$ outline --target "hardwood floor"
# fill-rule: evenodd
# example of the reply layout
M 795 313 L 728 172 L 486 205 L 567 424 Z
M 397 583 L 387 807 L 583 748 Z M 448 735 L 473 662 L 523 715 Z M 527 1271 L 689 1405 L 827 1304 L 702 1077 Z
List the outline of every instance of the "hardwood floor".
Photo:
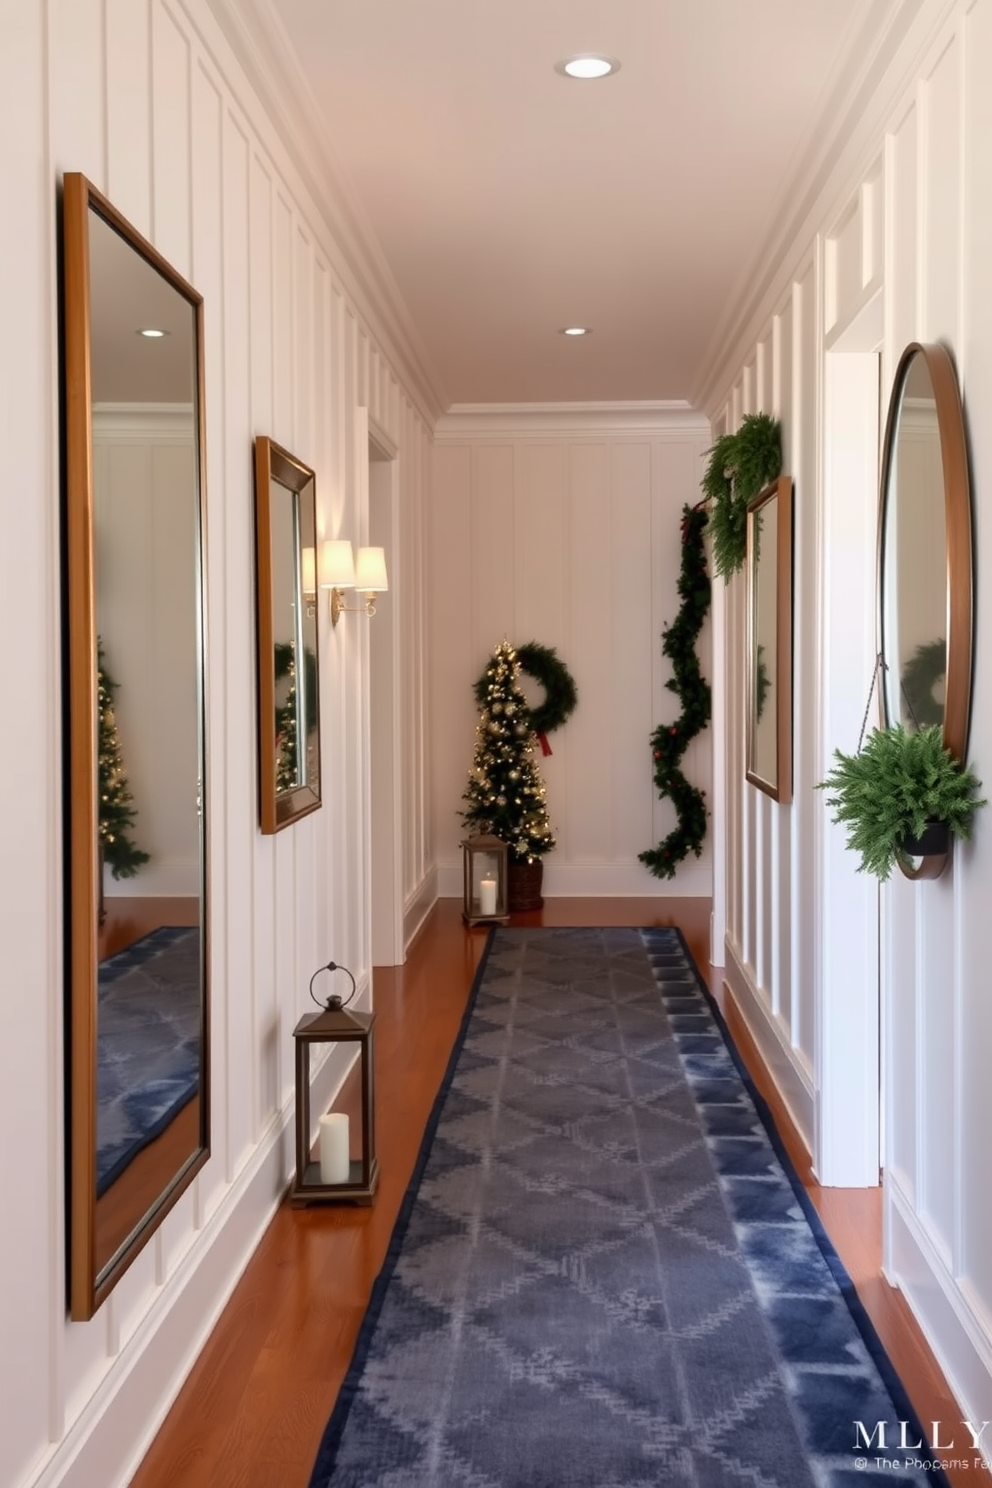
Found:
M 374 1278 L 379 1270 L 486 939 L 485 929 L 463 927 L 458 901 L 443 900 L 413 945 L 404 968 L 375 969 L 377 1142 L 382 1174 L 377 1199 L 371 1207 L 321 1206 L 298 1210 L 282 1204 L 132 1483 L 136 1488 L 306 1488 L 317 1445 L 344 1376 Z M 730 1022 L 746 1060 L 770 1103 L 805 1183 L 924 1422 L 957 1423 L 960 1413 L 906 1305 L 880 1277 L 881 1209 L 879 1191 L 821 1190 L 812 1178 L 807 1157 L 762 1075 L 750 1040 L 731 1015 Z M 544 910 L 514 917 L 514 924 L 679 924 L 704 975 L 708 968 L 710 900 L 659 899 L 547 900 Z M 988 1482 L 974 1470 L 949 1476 L 955 1488 Z

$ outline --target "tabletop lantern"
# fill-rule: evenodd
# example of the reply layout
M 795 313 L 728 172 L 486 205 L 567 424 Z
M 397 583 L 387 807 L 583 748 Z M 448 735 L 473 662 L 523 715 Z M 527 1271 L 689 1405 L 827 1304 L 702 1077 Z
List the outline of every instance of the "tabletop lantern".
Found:
M 507 879 L 508 849 L 507 844 L 492 834 L 471 836 L 462 842 L 464 871 L 463 920 L 470 926 L 481 923 L 504 923 L 508 921 Z
M 310 982 L 310 992 L 321 1011 L 303 1016 L 294 1030 L 296 1057 L 296 1173 L 289 1198 L 295 1207 L 316 1202 L 347 1201 L 362 1204 L 371 1203 L 380 1175 L 375 1149 L 373 1036 L 376 1013 L 350 1012 L 348 1006 L 355 994 L 355 981 L 348 969 L 331 962 L 319 968 Z M 351 1117 L 342 1112 L 330 1112 L 320 1117 L 317 1156 L 312 1156 L 311 1130 L 310 1047 L 318 1043 L 352 1043 L 358 1046 L 361 1085 L 360 1134 L 353 1133 Z M 341 970 L 351 979 L 351 991 L 346 1000 L 332 994 L 321 1004 L 313 993 L 313 982 L 322 970 Z

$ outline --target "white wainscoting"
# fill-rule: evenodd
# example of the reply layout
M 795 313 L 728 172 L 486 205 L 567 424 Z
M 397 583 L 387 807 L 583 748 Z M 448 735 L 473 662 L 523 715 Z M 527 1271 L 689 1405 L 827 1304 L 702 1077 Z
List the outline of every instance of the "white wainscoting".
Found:
M 700 858 L 688 857 L 672 880 L 654 878 L 637 858 L 676 826 L 674 808 L 655 794 L 650 737 L 656 725 L 679 717 L 679 699 L 665 686 L 672 669 L 661 653 L 662 630 L 678 613 L 682 507 L 696 503 L 710 426 L 683 408 L 632 409 L 573 407 L 512 410 L 467 409 L 449 414 L 437 426 L 430 554 L 432 576 L 431 708 L 434 728 L 434 829 L 441 895 L 462 896 L 460 798 L 472 764 L 477 713 L 472 687 L 503 635 L 518 645 L 531 641 L 554 647 L 576 680 L 579 702 L 570 720 L 550 737 L 552 756 L 539 758 L 558 847 L 543 860 L 548 895 L 711 895 L 712 863 L 709 835 Z M 708 731 L 689 746 L 682 765 L 689 779 L 710 797 L 712 740 Z M 698 645 L 703 673 L 711 675 L 709 623 Z
M 401 605 L 397 740 L 402 903 L 413 902 L 433 880 L 425 679 L 424 533 L 434 404 L 405 329 L 374 301 L 375 272 L 362 276 L 336 237 L 335 214 L 307 189 L 321 174 L 265 75 L 266 58 L 256 56 L 251 84 L 205 0 L 37 0 L 4 30 L 6 84 L 0 99 L 5 197 L 17 232 L 6 240 L 4 437 L 18 453 L 19 489 L 4 505 L 0 621 L 17 643 L 17 730 L 0 730 L 5 853 L 0 878 L 7 958 L 1 1004 L 0 1178 L 19 1215 L 0 1235 L 0 1262 L 7 1278 L 0 1320 L 0 1482 L 13 1488 L 116 1488 L 128 1479 L 279 1199 L 292 1166 L 293 1037 L 313 970 L 333 956 L 369 984 L 369 635 L 365 616 L 320 633 L 323 808 L 291 829 L 263 839 L 257 827 L 252 439 L 267 433 L 315 469 L 320 535 L 368 541 L 356 432 L 359 407 L 397 451 L 399 519 L 387 558 L 396 586 L 379 606 Z M 211 1159 L 91 1323 L 68 1323 L 65 1305 L 63 1110 L 63 945 L 58 296 L 58 191 L 63 171 L 82 171 L 204 296 L 208 811 L 211 1020 Z M 324 1096 L 340 1073 L 333 1058 L 314 1076 Z

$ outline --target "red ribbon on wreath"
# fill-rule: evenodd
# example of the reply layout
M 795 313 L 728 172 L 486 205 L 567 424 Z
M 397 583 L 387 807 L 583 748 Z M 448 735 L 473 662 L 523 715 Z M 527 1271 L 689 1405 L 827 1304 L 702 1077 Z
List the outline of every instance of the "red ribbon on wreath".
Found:
M 547 757 L 552 755 L 553 752 L 546 733 L 542 732 L 538 732 L 537 737 L 540 744 L 543 756 Z

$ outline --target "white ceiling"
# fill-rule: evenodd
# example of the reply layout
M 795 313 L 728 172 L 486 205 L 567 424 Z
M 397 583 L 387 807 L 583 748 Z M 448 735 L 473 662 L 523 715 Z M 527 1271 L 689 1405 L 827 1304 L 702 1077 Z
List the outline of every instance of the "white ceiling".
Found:
M 408 329 L 440 405 L 698 399 L 715 350 L 746 284 L 753 281 L 770 230 L 803 194 L 848 85 L 900 6 L 890 0 L 253 0 L 270 45 L 295 52 L 288 65 L 324 135 L 322 149 L 372 233 L 408 313 Z M 620 59 L 620 72 L 600 82 L 573 82 L 555 72 L 556 61 L 589 49 Z M 578 323 L 594 328 L 587 338 L 565 338 L 559 328 Z

